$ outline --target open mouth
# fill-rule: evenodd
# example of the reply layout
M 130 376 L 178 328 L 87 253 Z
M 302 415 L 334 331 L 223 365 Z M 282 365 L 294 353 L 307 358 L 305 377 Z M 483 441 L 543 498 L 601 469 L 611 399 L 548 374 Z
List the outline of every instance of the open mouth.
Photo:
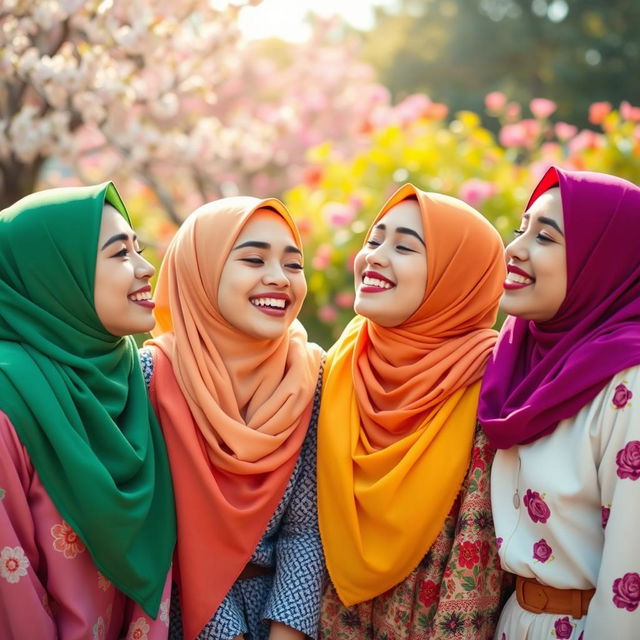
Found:
M 507 270 L 507 276 L 504 282 L 504 289 L 511 290 L 520 289 L 535 283 L 535 278 L 533 278 L 527 273 L 521 269 L 512 265 L 508 265 Z
M 287 295 L 271 295 L 269 296 L 255 296 L 250 298 L 249 300 L 252 305 L 265 314 L 279 317 L 285 315 L 286 310 L 291 303 Z
M 132 302 L 141 306 L 152 309 L 155 307 L 155 303 L 152 300 L 151 286 L 146 286 L 128 295 L 128 299 Z
M 365 271 L 362 278 L 362 282 L 360 286 L 360 291 L 366 293 L 373 293 L 382 292 L 394 288 L 396 285 L 389 279 L 376 272 L 370 271 Z

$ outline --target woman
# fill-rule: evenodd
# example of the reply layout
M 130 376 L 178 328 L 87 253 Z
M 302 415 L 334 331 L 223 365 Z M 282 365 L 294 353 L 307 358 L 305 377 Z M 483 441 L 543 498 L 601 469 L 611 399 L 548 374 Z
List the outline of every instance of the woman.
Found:
M 327 360 L 318 436 L 318 479 L 319 523 L 331 584 L 323 605 L 322 638 L 397 640 L 407 638 L 488 638 L 493 632 L 501 584 L 495 561 L 495 543 L 490 513 L 487 472 L 492 456 L 475 424 L 480 379 L 497 335 L 493 330 L 504 272 L 501 240 L 489 223 L 470 207 L 454 198 L 421 191 L 407 184 L 392 196 L 375 220 L 355 261 L 356 316 L 331 350 Z
M 324 569 L 317 526 L 315 468 L 315 424 L 319 395 L 317 387 L 322 351 L 307 342 L 306 333 L 296 319 L 306 293 L 300 237 L 287 210 L 278 200 L 241 197 L 224 199 L 202 206 L 187 219 L 172 241 L 161 267 L 156 295 L 158 327 L 150 349 L 142 352 L 144 366 L 152 371 L 150 390 L 166 439 L 175 486 L 178 521 L 176 572 L 184 637 L 223 640 L 240 637 L 250 640 L 315 637 Z M 173 616 L 176 636 L 182 637 L 180 615 Z
M 637 244 L 640 231 L 640 188 L 624 180 L 598 173 L 564 171 L 552 167 L 534 191 L 514 240 L 505 250 L 509 266 L 501 308 L 509 315 L 483 383 L 479 416 L 485 432 L 498 451 L 492 472 L 492 502 L 503 568 L 517 574 L 517 590 L 503 611 L 495 638 L 501 640 L 556 638 L 579 640 L 638 638 L 640 623 L 640 555 L 632 535 L 640 520 L 640 414 L 636 400 L 640 395 L 640 273 Z
M 160 639 L 168 636 L 169 570 L 175 539 L 175 519 L 170 475 L 162 435 L 150 407 L 133 339 L 127 334 L 149 331 L 154 323 L 149 282 L 154 268 L 140 256 L 123 202 L 111 182 L 96 186 L 47 190 L 26 197 L 0 213 L 0 503 L 0 637 L 72 640 L 90 638 L 118 639 L 122 637 Z

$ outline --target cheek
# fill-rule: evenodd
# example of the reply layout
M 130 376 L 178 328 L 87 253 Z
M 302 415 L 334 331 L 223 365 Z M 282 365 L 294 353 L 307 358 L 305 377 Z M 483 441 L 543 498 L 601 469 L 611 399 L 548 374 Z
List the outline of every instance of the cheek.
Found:
M 354 259 L 354 277 L 357 281 L 360 277 L 361 272 L 365 269 L 366 263 L 366 257 L 367 253 L 365 249 L 361 249 L 356 255 Z

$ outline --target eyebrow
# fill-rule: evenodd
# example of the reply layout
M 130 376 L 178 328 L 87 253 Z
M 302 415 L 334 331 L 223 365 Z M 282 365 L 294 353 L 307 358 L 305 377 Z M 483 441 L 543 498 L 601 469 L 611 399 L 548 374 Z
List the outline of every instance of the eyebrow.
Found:
M 418 239 L 421 244 L 426 248 L 425 242 L 417 232 L 412 229 L 404 227 L 397 227 L 395 230 L 396 233 L 406 234 L 411 235 Z M 374 228 L 382 230 L 386 230 L 386 224 L 380 223 Z
M 553 228 L 564 237 L 564 233 L 556 221 L 551 218 L 544 216 L 539 216 L 537 219 L 538 222 L 552 227 Z M 522 217 L 529 222 L 530 219 L 530 214 L 526 214 Z
M 116 242 L 121 241 L 125 242 L 129 240 L 130 236 L 125 233 L 120 233 L 112 236 L 107 240 L 101 248 L 101 251 L 105 249 L 110 245 Z M 134 243 L 137 241 L 137 237 L 135 234 L 131 237 Z
M 272 248 L 270 243 L 263 242 L 259 241 L 247 241 L 240 244 L 233 248 L 233 251 L 248 247 L 268 250 Z M 302 256 L 302 251 L 298 248 L 292 245 L 287 245 L 284 250 L 285 253 L 294 253 Z

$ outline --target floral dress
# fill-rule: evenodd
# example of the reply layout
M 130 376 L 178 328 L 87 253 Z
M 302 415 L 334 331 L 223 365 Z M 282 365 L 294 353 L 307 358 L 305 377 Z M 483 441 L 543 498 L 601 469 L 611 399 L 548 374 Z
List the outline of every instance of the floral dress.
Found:
M 458 640 L 487 640 L 493 636 L 503 594 L 511 589 L 499 567 L 490 507 L 489 473 L 494 452 L 490 447 L 482 431 L 478 428 L 475 434 L 471 460 L 464 483 L 439 535 L 418 566 L 404 581 L 374 599 L 347 608 L 341 603 L 333 586 L 329 585 L 323 600 L 320 637 L 327 640 L 430 640 L 450 638 Z
M 86 547 L 62 517 L 44 488 L 8 417 L 0 411 L 0 639 L 5 640 L 118 640 L 162 640 L 168 638 L 170 581 L 168 576 L 159 613 L 154 621 L 140 607 L 113 586 L 96 568 Z M 105 531 L 105 535 L 117 535 L 117 530 Z
M 503 610 L 495 638 L 499 640 L 605 640 L 637 640 L 640 636 L 640 547 L 637 542 L 637 532 L 640 525 L 640 366 L 617 374 L 605 389 L 573 418 L 561 422 L 553 433 L 530 444 L 499 451 L 495 458 L 492 475 L 492 502 L 502 565 L 508 571 L 560 589 L 596 589 L 586 616 L 576 620 L 569 615 L 535 614 L 522 609 L 513 595 Z

